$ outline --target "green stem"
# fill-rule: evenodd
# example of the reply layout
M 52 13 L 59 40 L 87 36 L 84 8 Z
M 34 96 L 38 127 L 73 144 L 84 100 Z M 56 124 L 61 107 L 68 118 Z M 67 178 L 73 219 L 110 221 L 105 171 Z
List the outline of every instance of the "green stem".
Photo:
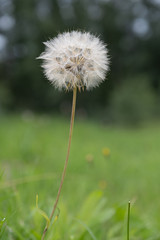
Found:
M 64 180 L 65 176 L 68 163 L 68 162 L 70 151 L 71 142 L 73 129 L 75 114 L 76 102 L 77 88 L 75 88 L 74 87 L 73 92 L 72 109 L 70 125 L 69 138 L 68 145 L 67 154 L 65 162 L 63 171 L 60 184 L 57 195 L 55 203 L 53 207 L 53 209 L 49 218 L 51 222 L 57 206 L 59 199 L 60 195 Z M 43 232 L 43 234 L 41 240 L 44 240 L 45 236 L 49 226 L 47 224 Z
M 127 221 L 127 240 L 129 240 L 129 236 L 130 224 L 130 200 L 128 203 L 128 208 Z

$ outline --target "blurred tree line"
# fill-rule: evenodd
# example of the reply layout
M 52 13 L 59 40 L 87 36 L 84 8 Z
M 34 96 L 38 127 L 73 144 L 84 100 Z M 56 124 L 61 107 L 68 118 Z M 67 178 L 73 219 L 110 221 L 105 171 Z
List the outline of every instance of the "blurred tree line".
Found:
M 40 66 L 41 62 L 35 59 L 44 49 L 43 42 L 55 36 L 61 32 L 71 30 L 84 30 L 101 36 L 102 40 L 107 43 L 110 56 L 110 71 L 105 82 L 98 88 L 90 92 L 83 92 L 78 99 L 79 112 L 83 115 L 101 111 L 105 120 L 110 121 L 114 120 L 135 122 L 142 118 L 146 118 L 159 114 L 160 95 L 160 68 L 159 64 L 160 54 L 160 0 L 52 0 L 0 0 L 0 109 L 16 110 L 29 109 L 33 111 L 40 111 L 45 112 L 60 111 L 65 113 L 70 106 L 71 93 L 59 92 L 50 86 L 49 82 L 45 79 Z

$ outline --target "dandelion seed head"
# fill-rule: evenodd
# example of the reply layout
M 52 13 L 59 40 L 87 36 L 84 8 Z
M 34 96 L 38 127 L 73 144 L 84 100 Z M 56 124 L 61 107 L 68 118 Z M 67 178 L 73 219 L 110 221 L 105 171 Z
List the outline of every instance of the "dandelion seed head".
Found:
M 108 52 L 106 47 L 102 41 L 97 37 L 89 33 L 84 33 L 76 31 L 67 32 L 60 34 L 56 37 L 44 43 L 46 47 L 45 50 L 38 58 L 44 60 L 42 65 L 45 74 L 48 79 L 56 88 L 61 89 L 72 90 L 76 87 L 80 90 L 86 88 L 87 90 L 97 86 L 105 79 L 106 71 L 107 73 L 109 63 L 108 58 Z

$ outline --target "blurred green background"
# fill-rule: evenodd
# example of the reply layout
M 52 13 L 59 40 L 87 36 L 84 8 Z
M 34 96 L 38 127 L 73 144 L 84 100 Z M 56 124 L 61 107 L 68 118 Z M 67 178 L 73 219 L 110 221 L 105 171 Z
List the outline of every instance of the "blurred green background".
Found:
M 78 100 L 78 104 L 79 114 L 83 116 L 97 116 L 99 112 L 104 122 L 136 123 L 143 120 L 159 117 L 160 113 L 159 105 L 160 103 L 160 69 L 159 65 L 160 51 L 160 33 L 159 29 L 160 15 L 160 0 L 68 0 L 0 0 L 0 112 L 11 111 L 22 111 L 27 110 L 41 112 L 56 112 L 65 115 L 70 109 L 71 94 L 67 94 L 64 92 L 59 92 L 50 86 L 48 82 L 44 77 L 40 66 L 41 62 L 35 59 L 44 49 L 43 42 L 55 37 L 60 32 L 71 30 L 84 30 L 100 36 L 103 41 L 108 44 L 110 59 L 110 71 L 105 82 L 98 88 L 90 92 L 82 93 Z

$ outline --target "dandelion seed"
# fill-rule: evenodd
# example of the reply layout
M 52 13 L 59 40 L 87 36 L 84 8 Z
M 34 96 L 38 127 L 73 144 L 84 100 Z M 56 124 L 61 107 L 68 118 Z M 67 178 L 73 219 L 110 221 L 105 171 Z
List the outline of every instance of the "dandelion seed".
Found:
M 86 88 L 87 90 L 97 86 L 105 79 L 105 76 L 108 69 L 108 59 L 107 50 L 103 42 L 93 35 L 89 33 L 84 33 L 76 31 L 67 32 L 60 34 L 55 38 L 48 41 L 44 43 L 46 47 L 45 51 L 37 58 L 43 60 L 42 68 L 44 68 L 44 72 L 49 81 L 57 88 L 60 89 L 72 90 L 76 87 L 80 90 Z

